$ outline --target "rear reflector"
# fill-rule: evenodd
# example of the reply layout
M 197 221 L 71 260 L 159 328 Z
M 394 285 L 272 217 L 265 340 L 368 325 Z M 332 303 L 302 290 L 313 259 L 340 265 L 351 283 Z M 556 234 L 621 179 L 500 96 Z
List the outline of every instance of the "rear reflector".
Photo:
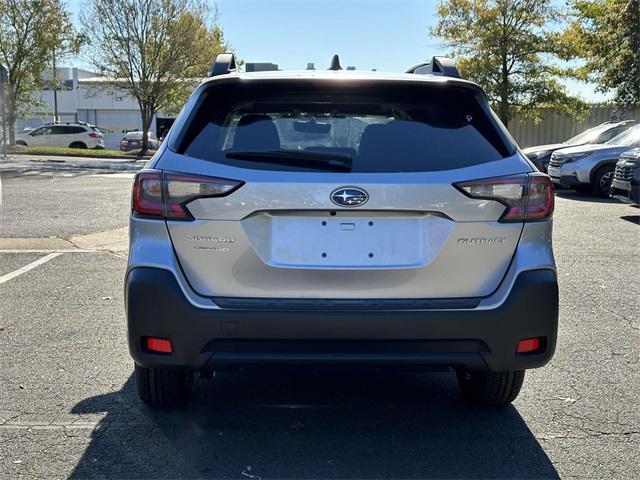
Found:
M 145 346 L 148 351 L 162 353 L 173 353 L 172 344 L 170 340 L 152 337 L 147 337 L 145 340 Z
M 227 196 L 241 186 L 243 182 L 219 178 L 182 174 L 152 170 L 145 170 L 136 175 L 133 188 L 132 199 L 132 209 L 135 215 L 150 218 L 160 218 L 175 220 L 191 221 L 193 219 L 186 206 L 190 202 L 198 198 Z
M 503 204 L 507 207 L 499 222 L 517 222 L 543 220 L 551 217 L 554 207 L 554 198 L 552 182 L 548 176 L 540 173 L 533 173 L 507 177 L 498 177 L 458 183 L 453 185 L 470 198 L 495 200 Z
M 530 353 L 535 352 L 539 350 L 542 344 L 540 338 L 536 337 L 534 338 L 522 339 L 517 343 L 516 353 Z

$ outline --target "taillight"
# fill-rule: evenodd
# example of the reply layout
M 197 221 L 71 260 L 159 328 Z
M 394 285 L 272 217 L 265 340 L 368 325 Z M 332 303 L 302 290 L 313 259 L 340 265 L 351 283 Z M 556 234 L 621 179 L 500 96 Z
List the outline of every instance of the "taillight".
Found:
M 540 173 L 534 173 L 505 177 L 499 177 L 457 183 L 453 185 L 470 198 L 495 200 L 505 205 L 507 209 L 499 220 L 501 222 L 515 222 L 543 220 L 551 217 L 554 207 L 553 185 L 548 176 Z
M 190 221 L 194 220 L 185 205 L 198 198 L 209 197 L 221 197 L 229 194 L 241 186 L 243 182 L 225 179 L 151 170 L 138 172 L 135 178 L 132 197 L 132 207 L 134 215 L 148 217 Z
M 548 176 L 541 174 L 529 174 L 530 181 L 529 186 L 527 208 L 526 220 L 540 220 L 548 218 L 553 214 L 554 206 L 554 199 L 553 184 Z
M 193 220 L 185 206 L 189 202 L 201 197 L 219 197 L 227 195 L 242 185 L 242 182 L 227 179 L 169 173 L 164 173 L 164 192 L 165 216 L 169 219 Z
M 98 136 L 95 132 L 91 132 L 90 134 L 89 132 L 89 137 L 93 138 L 94 139 L 98 137 Z
M 147 217 L 164 217 L 164 211 L 162 197 L 162 172 L 156 171 L 144 171 L 138 173 L 135 178 L 132 195 L 132 208 L 135 214 Z

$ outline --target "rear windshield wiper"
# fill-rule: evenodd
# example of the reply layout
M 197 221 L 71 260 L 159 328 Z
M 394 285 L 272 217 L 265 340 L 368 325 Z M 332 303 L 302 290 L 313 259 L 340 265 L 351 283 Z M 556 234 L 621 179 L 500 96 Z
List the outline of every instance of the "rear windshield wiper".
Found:
M 225 153 L 225 157 L 234 159 L 254 161 L 263 161 L 288 165 L 294 165 L 304 167 L 309 167 L 324 168 L 332 170 L 351 170 L 352 164 L 352 160 L 351 156 L 337 153 L 319 152 L 292 150 L 274 150 L 270 151 L 230 151 Z

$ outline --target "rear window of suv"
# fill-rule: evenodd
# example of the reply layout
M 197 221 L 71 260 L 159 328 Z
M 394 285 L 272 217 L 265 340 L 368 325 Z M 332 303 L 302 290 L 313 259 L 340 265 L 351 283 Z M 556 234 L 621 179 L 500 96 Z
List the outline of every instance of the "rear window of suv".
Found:
M 502 159 L 515 153 L 515 148 L 501 129 L 479 93 L 471 89 L 438 84 L 430 85 L 374 81 L 366 82 L 303 80 L 284 81 L 239 81 L 210 86 L 185 125 L 177 146 L 178 152 L 193 157 L 244 168 L 291 171 L 325 170 L 326 162 L 334 157 L 349 166 L 346 170 L 354 172 L 412 172 L 456 169 Z M 296 162 L 296 156 L 310 157 L 314 161 Z M 287 157 L 278 161 L 269 158 L 281 155 Z

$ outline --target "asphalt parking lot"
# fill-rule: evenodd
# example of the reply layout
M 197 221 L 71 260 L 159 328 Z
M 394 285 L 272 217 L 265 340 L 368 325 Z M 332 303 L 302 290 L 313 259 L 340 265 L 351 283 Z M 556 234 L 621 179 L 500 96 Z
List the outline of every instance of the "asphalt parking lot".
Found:
M 560 331 L 556 356 L 546 368 L 528 372 L 523 392 L 513 406 L 500 411 L 466 407 L 459 398 L 453 373 L 393 374 L 364 370 L 306 372 L 294 371 L 247 372 L 197 382 L 194 399 L 186 409 L 150 410 L 138 400 L 127 349 L 123 303 L 123 276 L 126 264 L 126 228 L 132 172 L 141 165 L 74 161 L 58 164 L 23 160 L 1 163 L 3 202 L 0 212 L 0 477 L 5 478 L 470 478 L 639 478 L 638 446 L 640 435 L 640 208 L 562 191 L 557 197 L 554 238 L 561 293 Z

